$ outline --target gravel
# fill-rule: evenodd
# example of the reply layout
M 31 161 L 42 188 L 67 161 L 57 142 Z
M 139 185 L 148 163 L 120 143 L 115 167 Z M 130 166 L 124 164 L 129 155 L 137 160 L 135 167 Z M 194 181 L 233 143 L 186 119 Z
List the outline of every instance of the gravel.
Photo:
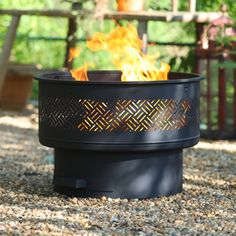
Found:
M 134 199 L 130 200 L 124 199 L 113 199 L 104 197 L 97 199 L 88 198 L 84 199 L 67 197 L 53 192 L 52 180 L 53 168 L 53 150 L 42 146 L 38 143 L 37 128 L 37 110 L 29 105 L 23 112 L 6 112 L 0 111 L 0 135 L 1 139 L 0 146 L 0 235 L 172 235 L 236 235 L 236 175 L 236 141 L 216 141 L 202 140 L 197 146 L 184 150 L 184 189 L 182 193 L 174 196 L 143 200 Z

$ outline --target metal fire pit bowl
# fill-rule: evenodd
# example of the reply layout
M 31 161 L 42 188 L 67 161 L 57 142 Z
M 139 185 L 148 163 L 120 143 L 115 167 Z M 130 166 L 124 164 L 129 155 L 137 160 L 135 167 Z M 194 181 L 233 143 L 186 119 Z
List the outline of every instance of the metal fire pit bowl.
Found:
M 39 81 L 39 139 L 42 145 L 54 148 L 55 165 L 54 174 L 54 181 L 55 191 L 63 194 L 84 197 L 98 197 L 102 196 L 126 198 L 148 198 L 174 194 L 182 192 L 183 160 L 183 148 L 195 145 L 199 140 L 199 88 L 201 77 L 195 74 L 177 73 L 170 73 L 168 81 L 120 82 L 121 72 L 117 71 L 88 71 L 89 81 L 76 81 L 67 73 L 55 73 L 41 75 L 35 78 Z

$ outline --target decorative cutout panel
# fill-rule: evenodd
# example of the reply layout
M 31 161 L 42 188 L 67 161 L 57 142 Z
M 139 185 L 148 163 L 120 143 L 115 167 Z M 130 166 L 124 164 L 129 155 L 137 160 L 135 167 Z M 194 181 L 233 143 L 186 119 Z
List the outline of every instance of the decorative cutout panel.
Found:
M 189 121 L 188 117 L 191 109 L 191 105 L 189 100 L 183 99 L 179 101 L 176 101 L 172 99 L 142 99 L 138 100 L 134 99 L 130 99 L 118 100 L 114 102 L 94 100 L 90 99 L 76 99 L 72 98 L 68 99 L 51 98 L 41 99 L 40 110 L 40 121 L 42 125 L 48 125 L 51 127 L 58 127 L 68 129 L 74 129 L 76 128 L 84 132 L 112 132 L 116 131 L 131 132 L 136 132 L 162 130 L 178 130 L 186 126 Z

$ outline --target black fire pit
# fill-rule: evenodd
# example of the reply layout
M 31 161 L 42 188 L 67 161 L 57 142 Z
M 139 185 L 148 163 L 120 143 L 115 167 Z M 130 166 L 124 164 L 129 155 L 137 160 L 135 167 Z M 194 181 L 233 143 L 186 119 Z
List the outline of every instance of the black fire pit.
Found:
M 196 74 L 170 73 L 168 81 L 120 82 L 121 73 L 117 71 L 92 71 L 88 73 L 89 81 L 76 81 L 72 79 L 69 73 L 57 73 L 40 75 L 36 78 L 39 82 L 39 139 L 41 144 L 54 148 L 55 165 L 54 174 L 54 183 L 56 191 L 64 194 L 85 197 L 95 197 L 104 196 L 126 198 L 147 198 L 178 193 L 182 191 L 183 161 L 183 148 L 195 145 L 199 140 L 199 82 L 201 78 Z

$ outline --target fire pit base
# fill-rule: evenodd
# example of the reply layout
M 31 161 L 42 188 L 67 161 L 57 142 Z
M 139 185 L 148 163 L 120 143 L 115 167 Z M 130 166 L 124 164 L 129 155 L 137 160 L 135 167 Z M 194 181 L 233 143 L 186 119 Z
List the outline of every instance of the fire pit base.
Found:
M 147 152 L 117 152 L 87 151 L 77 150 L 55 149 L 55 162 L 54 179 L 55 191 L 66 195 L 82 197 L 99 197 L 103 196 L 119 198 L 150 198 L 169 195 L 178 193 L 182 191 L 182 174 L 183 168 L 182 153 L 182 149 L 167 150 Z

